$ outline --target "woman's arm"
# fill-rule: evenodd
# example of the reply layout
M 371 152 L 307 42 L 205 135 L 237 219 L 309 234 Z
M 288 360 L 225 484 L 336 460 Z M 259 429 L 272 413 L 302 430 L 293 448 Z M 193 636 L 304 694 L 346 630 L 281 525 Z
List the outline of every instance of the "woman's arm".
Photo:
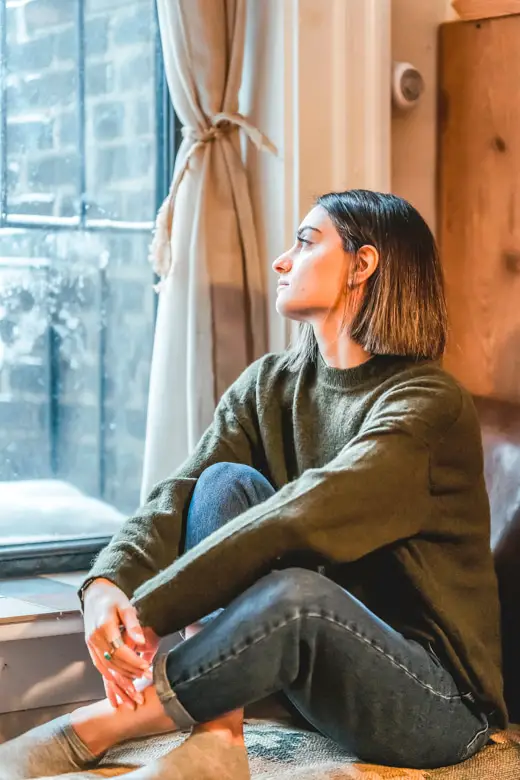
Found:
M 80 590 L 80 599 L 86 587 L 95 579 L 103 578 L 114 583 L 130 598 L 137 587 L 169 566 L 179 553 L 179 544 L 182 536 L 184 515 L 197 479 L 203 471 L 214 463 L 228 461 L 259 467 L 262 449 L 258 434 L 255 405 L 255 388 L 258 362 L 248 368 L 222 398 L 216 410 L 213 422 L 204 435 L 193 453 L 171 477 L 158 484 L 152 491 L 146 504 L 132 517 L 124 523 L 120 530 L 100 553 Z
M 278 558 L 291 551 L 312 550 L 336 561 L 350 562 L 387 545 L 418 534 L 427 522 L 431 511 L 430 478 L 430 449 L 456 420 L 461 410 L 461 395 L 458 389 L 432 377 L 424 377 L 394 389 L 371 414 L 359 434 L 325 467 L 307 470 L 300 478 L 285 486 L 271 498 L 232 520 L 138 589 L 133 602 L 143 625 L 151 625 L 160 636 L 176 630 L 225 605 L 270 569 Z

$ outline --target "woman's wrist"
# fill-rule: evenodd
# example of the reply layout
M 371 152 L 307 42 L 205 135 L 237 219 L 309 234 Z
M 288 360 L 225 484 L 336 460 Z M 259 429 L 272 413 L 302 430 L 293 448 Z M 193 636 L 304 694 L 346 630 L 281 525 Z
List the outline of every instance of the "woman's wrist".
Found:
M 92 586 L 99 585 L 110 585 L 114 587 L 117 587 L 113 582 L 105 578 L 101 577 L 96 577 L 87 579 L 80 589 L 79 594 L 80 600 L 84 605 L 87 593 L 92 592 L 93 588 Z

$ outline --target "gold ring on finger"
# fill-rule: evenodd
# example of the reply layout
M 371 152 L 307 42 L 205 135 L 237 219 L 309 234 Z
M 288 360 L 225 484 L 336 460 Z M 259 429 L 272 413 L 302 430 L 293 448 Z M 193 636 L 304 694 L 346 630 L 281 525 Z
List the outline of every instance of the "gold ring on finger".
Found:
M 120 636 L 109 642 L 109 644 L 110 650 L 112 655 L 114 655 L 116 651 L 120 648 L 124 646 L 124 644 L 125 644 L 123 640 Z

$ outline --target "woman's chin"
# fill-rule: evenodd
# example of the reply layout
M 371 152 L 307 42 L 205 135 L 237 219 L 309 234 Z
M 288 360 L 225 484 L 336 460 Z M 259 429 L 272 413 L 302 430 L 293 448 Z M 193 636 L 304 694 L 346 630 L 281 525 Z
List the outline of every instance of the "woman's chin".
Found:
M 287 319 L 295 319 L 289 308 L 282 305 L 281 307 L 277 302 L 276 306 L 276 310 L 279 315 Z
M 305 319 L 300 311 L 289 306 L 283 301 L 278 300 L 276 303 L 276 310 L 281 317 L 284 317 L 289 320 L 296 320 L 297 322 L 301 322 Z
M 290 301 L 283 300 L 283 294 L 281 295 L 279 294 L 277 298 L 275 307 L 278 314 L 283 317 L 293 320 L 301 320 L 302 318 L 301 314 L 296 307 L 292 306 Z

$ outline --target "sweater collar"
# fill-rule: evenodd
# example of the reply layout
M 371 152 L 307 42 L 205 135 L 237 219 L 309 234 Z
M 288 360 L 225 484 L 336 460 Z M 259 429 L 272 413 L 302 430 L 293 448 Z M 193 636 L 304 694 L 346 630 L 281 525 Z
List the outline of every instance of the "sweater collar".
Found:
M 343 369 L 328 366 L 318 351 L 317 368 L 317 377 L 319 383 L 341 389 L 354 389 L 366 383 L 376 383 L 409 365 L 415 363 L 412 358 L 392 355 L 374 355 L 367 361 L 353 368 Z

